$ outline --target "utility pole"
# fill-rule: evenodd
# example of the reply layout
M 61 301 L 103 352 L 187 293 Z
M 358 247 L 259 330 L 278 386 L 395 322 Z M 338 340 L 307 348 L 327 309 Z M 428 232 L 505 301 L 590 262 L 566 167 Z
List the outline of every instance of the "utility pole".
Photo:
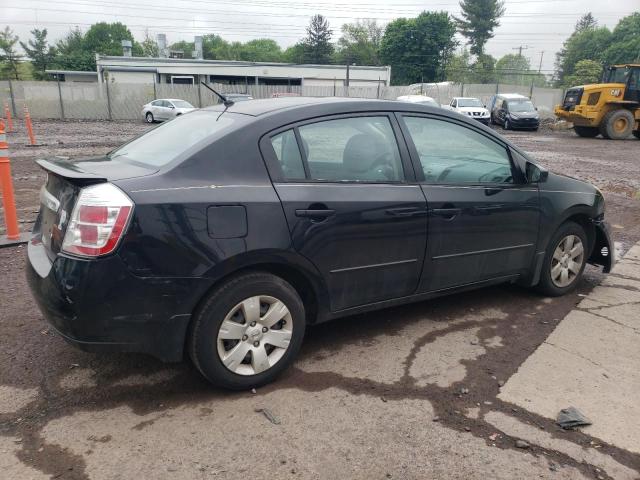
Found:
M 539 68 L 538 72 L 540 75 L 541 71 L 542 63 L 543 59 L 544 51 L 541 51 L 540 58 Z
M 522 57 L 522 50 L 525 50 L 530 48 L 530 47 L 525 45 L 521 45 L 518 47 L 511 48 L 514 50 L 518 50 L 519 52 L 518 56 L 521 57 Z

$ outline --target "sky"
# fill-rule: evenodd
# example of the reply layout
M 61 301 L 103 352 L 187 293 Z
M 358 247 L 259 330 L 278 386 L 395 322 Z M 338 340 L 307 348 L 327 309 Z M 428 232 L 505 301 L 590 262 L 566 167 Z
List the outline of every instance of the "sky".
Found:
M 334 41 L 338 40 L 341 26 L 359 19 L 376 19 L 381 26 L 398 17 L 414 17 L 424 10 L 446 11 L 453 15 L 460 15 L 458 0 L 352 0 L 348 2 L 339 0 L 316 1 L 308 0 L 291 1 L 281 0 L 0 0 L 0 28 L 9 25 L 23 42 L 30 37 L 29 31 L 34 28 L 47 28 L 50 40 L 54 42 L 76 26 L 86 31 L 92 23 L 120 21 L 128 26 L 136 39 L 143 40 L 146 31 L 153 37 L 158 33 L 166 33 L 169 44 L 181 40 L 192 40 L 194 35 L 215 33 L 228 40 L 246 41 L 257 38 L 274 38 L 284 49 L 304 37 L 310 16 L 317 13 L 326 16 L 334 33 Z M 614 27 L 620 18 L 640 9 L 640 0 L 618 0 L 606 2 L 599 0 L 505 0 L 506 12 L 495 32 L 495 37 L 488 42 L 486 52 L 497 58 L 509 53 L 517 53 L 521 45 L 523 55 L 530 59 L 533 68 L 538 68 L 542 59 L 542 72 L 548 74 L 553 72 L 555 55 L 574 28 L 575 23 L 582 14 L 591 11 L 601 26 Z M 459 37 L 459 41 L 464 45 L 464 38 Z

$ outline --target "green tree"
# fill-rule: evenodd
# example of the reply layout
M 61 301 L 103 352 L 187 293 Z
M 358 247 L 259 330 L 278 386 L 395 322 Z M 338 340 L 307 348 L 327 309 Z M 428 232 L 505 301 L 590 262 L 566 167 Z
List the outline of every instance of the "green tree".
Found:
M 19 66 L 22 56 L 16 51 L 16 45 L 19 39 L 7 25 L 4 30 L 0 32 L 0 73 L 5 78 L 13 78 L 18 80 L 20 76 L 20 71 Z
M 583 85 L 593 83 L 597 83 L 601 77 L 602 71 L 602 66 L 599 62 L 591 60 L 582 60 L 577 62 L 574 69 L 574 73 L 565 77 L 565 87 L 570 87 L 578 85 Z
M 91 26 L 84 36 L 82 44 L 82 48 L 86 53 L 119 56 L 121 56 L 123 51 L 121 43 L 122 40 L 129 40 L 134 42 L 134 38 L 127 26 L 119 22 L 110 23 L 100 22 Z
M 392 81 L 393 85 L 402 85 L 427 81 L 433 81 L 441 79 L 445 73 L 446 60 L 450 57 L 457 43 L 454 38 L 456 30 L 455 25 L 447 12 L 422 12 L 418 17 L 410 19 L 400 18 L 394 20 L 388 24 L 381 42 L 380 51 L 381 60 L 387 65 L 391 65 Z
M 640 12 L 636 12 L 631 15 L 621 19 L 614 29 L 611 36 L 611 43 L 604 54 L 606 64 L 620 64 L 640 61 Z
M 525 85 L 530 82 L 528 75 L 530 72 L 530 60 L 522 55 L 514 54 L 505 55 L 497 61 L 495 66 L 497 79 L 501 83 L 520 85 Z
M 611 43 L 611 32 L 605 27 L 597 27 L 596 21 L 586 21 L 584 16 L 576 25 L 576 29 L 568 39 L 564 43 L 562 48 L 556 55 L 556 84 L 561 87 L 566 83 L 565 78 L 573 74 L 577 63 L 582 60 L 592 60 L 602 64 L 605 60 L 605 53 Z
M 336 53 L 336 62 L 341 64 L 354 63 L 361 65 L 380 65 L 379 50 L 381 41 L 383 34 L 383 28 L 377 24 L 375 20 L 366 20 L 342 25 L 342 36 L 338 41 L 338 49 Z
M 27 42 L 29 43 L 20 42 L 20 44 L 27 55 L 31 60 L 33 67 L 35 80 L 43 80 L 47 79 L 47 75 L 45 71 L 50 65 L 55 55 L 54 49 L 48 45 L 47 36 L 47 29 L 35 29 L 31 31 L 33 38 Z
M 471 56 L 468 48 L 463 48 L 460 53 L 452 55 L 447 62 L 445 69 L 445 80 L 457 83 L 472 83 L 471 74 Z
M 330 41 L 332 37 L 332 31 L 329 27 L 328 20 L 320 14 L 316 14 L 311 18 L 309 26 L 307 28 L 307 36 L 304 41 L 304 61 L 307 63 L 322 64 L 326 64 L 330 63 L 334 49 Z
M 301 41 L 287 48 L 283 53 L 283 61 L 290 63 L 300 64 L 305 62 L 305 45 L 303 41 Z
M 461 14 L 461 18 L 454 17 L 458 30 L 463 36 L 467 38 L 471 54 L 476 55 L 481 55 L 484 51 L 484 47 L 487 41 L 494 36 L 493 30 L 500 25 L 499 19 L 504 13 L 505 9 L 503 1 L 497 0 L 460 0 Z
M 577 22 L 575 28 L 575 32 L 580 32 L 584 30 L 596 28 L 597 26 L 597 21 L 594 17 L 590 11 L 581 17 Z
M 268 62 L 282 62 L 283 54 L 281 47 L 273 39 L 256 39 L 245 43 L 242 47 L 241 54 L 240 53 L 241 60 L 247 61 Z
M 473 64 L 471 76 L 472 82 L 477 83 L 494 83 L 497 81 L 495 67 L 496 62 L 495 58 L 487 54 L 482 54 L 477 57 L 477 61 Z
M 192 53 L 195 48 L 194 42 L 189 42 L 182 40 L 169 45 L 169 49 L 173 51 L 179 51 L 183 52 L 183 58 L 188 59 L 194 58 L 193 57 Z
M 53 67 L 64 70 L 89 71 L 96 71 L 95 55 L 86 50 L 83 33 L 77 27 L 68 32 L 65 36 L 56 43 L 55 50 L 56 54 L 52 62 Z
M 154 58 L 159 56 L 159 48 L 157 43 L 149 34 L 148 29 L 145 33 L 145 39 L 140 43 L 141 51 L 141 56 Z

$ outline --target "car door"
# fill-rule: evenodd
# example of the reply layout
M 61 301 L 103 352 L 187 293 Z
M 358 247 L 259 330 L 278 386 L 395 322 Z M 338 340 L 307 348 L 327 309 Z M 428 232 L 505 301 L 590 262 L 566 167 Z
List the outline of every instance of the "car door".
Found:
M 152 102 L 151 101 L 150 110 L 155 120 L 160 120 L 161 118 L 160 106 L 162 101 L 160 100 L 156 100 Z
M 397 141 L 399 132 L 395 117 L 387 113 L 320 118 L 275 132 L 262 139 L 261 148 L 268 162 L 275 188 L 281 200 L 290 230 L 294 249 L 313 263 L 326 282 L 330 297 L 330 309 L 334 311 L 412 294 L 417 287 L 424 258 L 426 239 L 426 202 L 420 186 L 416 184 L 405 144 Z
M 422 278 L 418 291 L 429 292 L 523 274 L 529 271 L 533 262 L 539 227 L 539 203 L 537 186 L 524 183 L 524 176 L 512 159 L 508 148 L 498 138 L 479 129 L 455 120 L 422 115 L 402 114 L 402 127 L 409 145 L 417 175 L 429 206 L 427 254 L 425 258 Z

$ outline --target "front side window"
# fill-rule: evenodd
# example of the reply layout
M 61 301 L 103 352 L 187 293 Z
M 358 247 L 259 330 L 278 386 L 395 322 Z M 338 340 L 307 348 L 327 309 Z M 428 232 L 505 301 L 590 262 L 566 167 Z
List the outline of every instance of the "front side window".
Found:
M 299 132 L 306 155 L 311 179 L 322 181 L 344 181 L 385 182 L 402 181 L 404 177 L 397 142 L 388 117 L 384 116 L 370 116 L 328 120 L 299 127 Z
M 195 107 L 188 102 L 181 100 L 177 100 L 172 102 L 175 107 L 178 108 L 193 108 Z
M 403 117 L 416 148 L 424 174 L 426 182 L 442 184 L 473 184 L 496 183 L 513 183 L 511 165 L 507 149 L 483 135 L 469 128 L 446 121 L 420 117 Z

